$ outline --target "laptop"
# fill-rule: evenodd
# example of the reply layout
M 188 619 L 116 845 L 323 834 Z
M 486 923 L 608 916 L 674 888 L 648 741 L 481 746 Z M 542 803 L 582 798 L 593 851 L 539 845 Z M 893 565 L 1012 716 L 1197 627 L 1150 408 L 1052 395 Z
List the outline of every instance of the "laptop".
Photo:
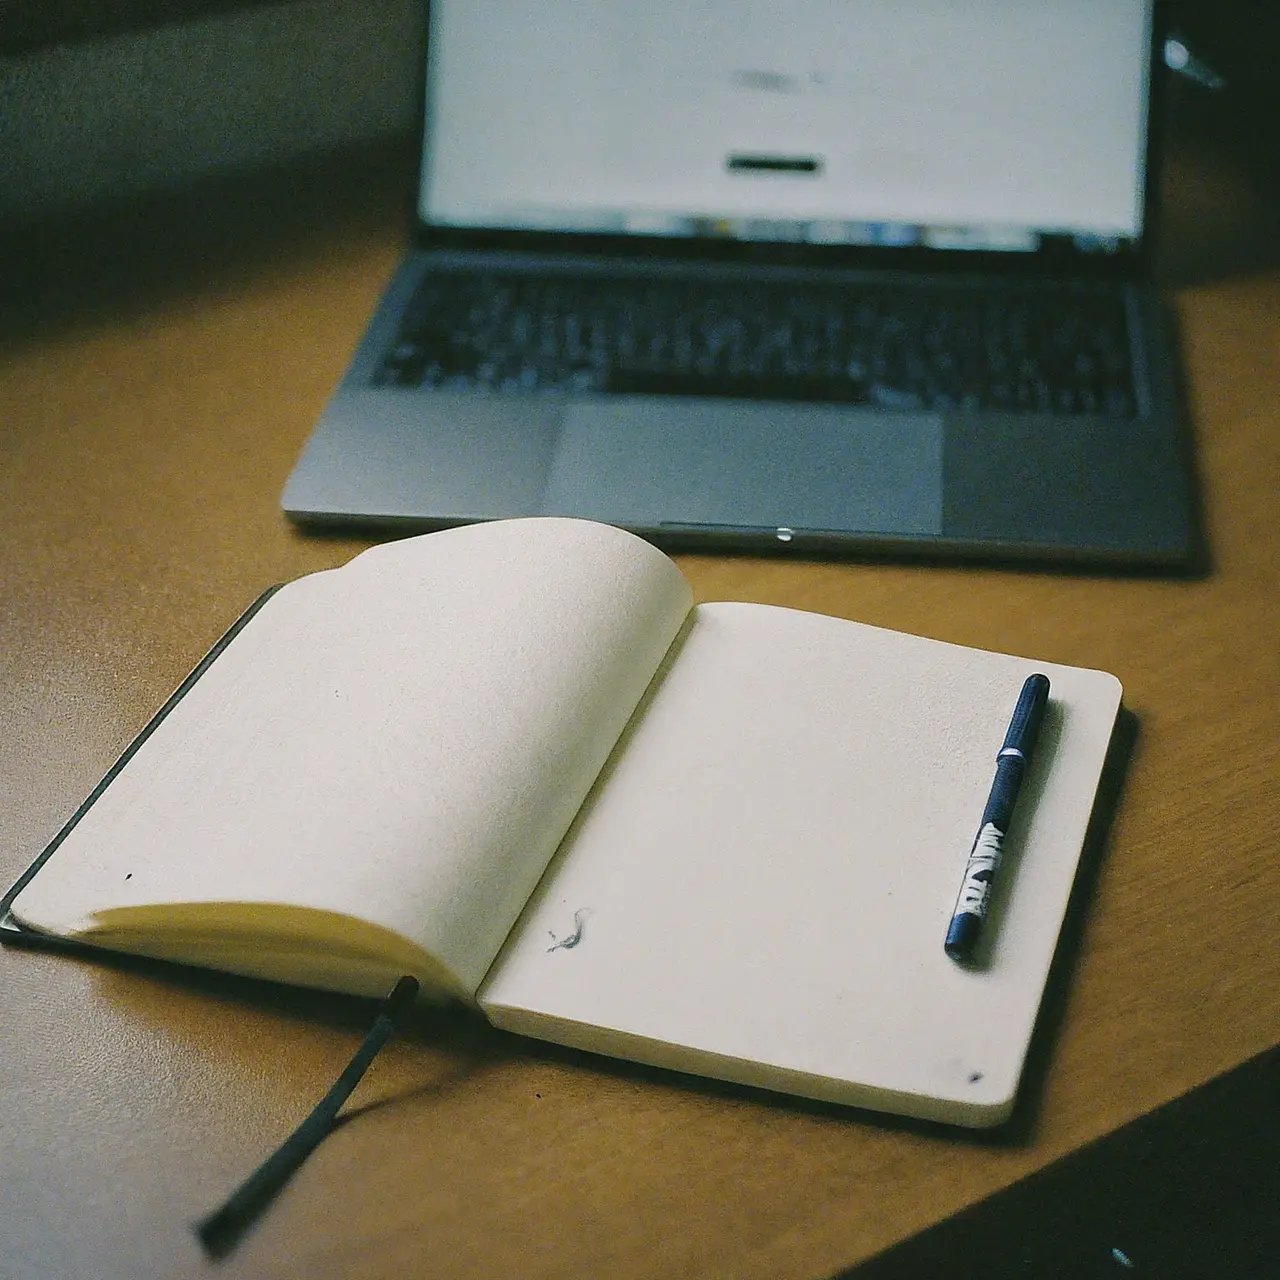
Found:
M 624 526 L 669 548 L 1012 558 L 1186 570 L 1200 554 L 1172 323 L 1148 275 L 1159 31 L 1155 0 L 701 0 L 697 3 L 567 0 L 532 6 L 513 0 L 432 0 L 428 8 L 423 142 L 414 241 L 283 490 L 283 510 L 303 526 L 364 523 L 399 532 L 528 514 L 583 516 Z

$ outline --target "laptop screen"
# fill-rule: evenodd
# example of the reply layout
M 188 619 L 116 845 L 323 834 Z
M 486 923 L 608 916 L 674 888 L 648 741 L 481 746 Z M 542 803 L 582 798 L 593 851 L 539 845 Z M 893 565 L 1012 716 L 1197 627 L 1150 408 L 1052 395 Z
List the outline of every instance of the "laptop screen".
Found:
M 419 210 L 424 222 L 438 226 L 1021 251 L 1061 239 L 1100 253 L 1122 249 L 1141 235 L 1153 0 L 669 0 L 563 0 L 531 6 L 522 0 L 431 0 L 428 47 L 427 114 Z

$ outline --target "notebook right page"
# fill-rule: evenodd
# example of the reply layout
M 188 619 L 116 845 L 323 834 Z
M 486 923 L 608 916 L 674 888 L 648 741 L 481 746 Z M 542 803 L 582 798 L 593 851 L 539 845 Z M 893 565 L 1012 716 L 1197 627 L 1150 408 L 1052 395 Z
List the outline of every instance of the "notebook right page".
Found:
M 586 1049 L 768 1088 L 969 1125 L 997 1124 L 1010 1110 L 1071 887 L 1120 701 L 1120 684 L 1110 675 L 975 650 L 770 605 L 701 605 L 482 987 L 480 1002 L 496 1026 Z M 1012 826 L 978 968 L 961 968 L 943 953 L 944 938 L 1007 725 L 1023 679 L 1037 669 L 1051 678 L 1050 705 Z

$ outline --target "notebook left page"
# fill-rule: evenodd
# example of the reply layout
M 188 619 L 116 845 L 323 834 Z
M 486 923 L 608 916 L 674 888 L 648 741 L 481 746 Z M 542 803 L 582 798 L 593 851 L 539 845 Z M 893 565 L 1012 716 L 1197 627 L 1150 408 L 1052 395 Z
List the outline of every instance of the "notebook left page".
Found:
M 13 904 L 14 917 L 28 927 L 125 950 L 287 981 L 378 995 L 399 972 L 413 972 L 440 993 L 470 998 L 544 869 L 689 611 L 690 589 L 669 559 L 632 534 L 582 520 L 532 519 L 469 526 L 372 548 L 342 568 L 310 575 L 279 590 L 182 698 L 74 827 Z

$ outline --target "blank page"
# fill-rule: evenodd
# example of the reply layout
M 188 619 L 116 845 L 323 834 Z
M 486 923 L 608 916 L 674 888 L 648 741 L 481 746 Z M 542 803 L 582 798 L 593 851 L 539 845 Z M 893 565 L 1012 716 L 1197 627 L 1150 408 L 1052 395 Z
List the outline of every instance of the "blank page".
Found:
M 807 1095 L 972 1125 L 996 1123 L 1009 1112 L 1071 887 L 1120 699 L 1120 684 L 1109 675 L 973 650 L 830 618 L 766 606 L 718 604 L 699 607 L 676 655 L 624 739 L 480 992 L 480 1003 L 496 1026 L 650 1063 Z M 1053 682 L 1046 719 L 1011 832 L 988 931 L 986 966 L 969 971 L 945 957 L 942 944 L 1008 722 L 1024 678 L 1039 669 Z

